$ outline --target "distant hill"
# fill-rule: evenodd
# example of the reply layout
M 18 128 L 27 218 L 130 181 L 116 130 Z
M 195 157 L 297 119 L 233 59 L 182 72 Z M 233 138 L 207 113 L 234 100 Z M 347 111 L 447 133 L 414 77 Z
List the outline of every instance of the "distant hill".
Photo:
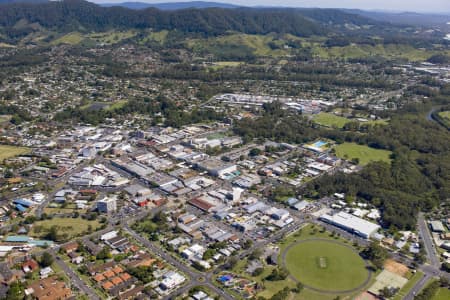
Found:
M 364 17 L 369 18 L 380 21 L 394 24 L 398 24 L 419 26 L 423 26 L 444 25 L 448 22 L 450 22 L 450 13 L 446 14 L 426 14 L 410 12 L 389 12 L 375 11 L 353 10 L 345 10 L 350 13 L 359 15 Z
M 197 1 L 193 1 L 191 2 L 186 2 L 164 3 L 158 3 L 136 2 L 110 3 L 103 3 L 98 5 L 105 7 L 109 7 L 118 6 L 137 10 L 144 9 L 152 7 L 162 10 L 175 10 L 193 8 L 199 9 L 212 8 L 235 8 L 240 7 L 235 5 L 224 3 L 215 2 Z
M 48 0 L 0 0 L 0 5 L 3 4 L 20 3 L 45 3 L 50 1 Z

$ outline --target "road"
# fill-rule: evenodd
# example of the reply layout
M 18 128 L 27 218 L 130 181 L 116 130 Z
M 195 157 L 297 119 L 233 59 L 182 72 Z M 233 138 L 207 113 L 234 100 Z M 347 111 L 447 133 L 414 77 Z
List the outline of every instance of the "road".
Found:
M 89 299 L 97 300 L 101 300 L 98 296 L 91 287 L 90 287 L 61 259 L 57 258 L 55 261 L 58 265 L 64 272 L 69 278 L 71 283 L 84 293 L 89 296 Z M 58 257 L 54 249 L 50 249 L 51 250 L 47 251 L 55 257 Z
M 432 266 L 439 269 L 440 267 L 440 263 L 439 258 L 434 245 L 433 239 L 429 230 L 428 225 L 424 217 L 423 213 L 419 213 L 418 220 L 418 225 L 419 233 L 422 239 L 427 255 L 428 260 Z
M 427 274 L 425 274 L 425 276 L 420 280 L 416 283 L 416 284 L 403 299 L 404 300 L 413 300 L 418 293 L 423 289 L 429 280 L 433 278 L 433 277 Z
M 433 107 L 427 114 L 426 118 L 428 121 L 432 121 L 436 122 L 435 121 L 433 117 L 433 113 L 439 109 L 439 107 Z
M 417 282 L 413 288 L 410 291 L 404 298 L 404 300 L 413 300 L 415 296 L 419 293 L 432 278 L 439 276 L 443 276 L 450 280 L 450 274 L 441 272 L 440 269 L 440 262 L 438 254 L 434 245 L 433 239 L 429 230 L 428 225 L 424 217 L 424 213 L 419 213 L 418 220 L 418 226 L 419 234 L 423 242 L 430 265 L 425 264 L 419 267 L 425 274 L 423 278 Z

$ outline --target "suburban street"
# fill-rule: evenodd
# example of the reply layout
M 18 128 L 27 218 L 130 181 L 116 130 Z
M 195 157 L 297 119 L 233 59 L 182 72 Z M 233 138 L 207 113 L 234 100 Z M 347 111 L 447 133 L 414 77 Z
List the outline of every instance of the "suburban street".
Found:
M 439 258 L 434 245 L 433 239 L 429 230 L 429 227 L 424 217 L 424 213 L 419 213 L 418 219 L 418 223 L 419 235 L 421 236 L 427 255 L 428 260 L 433 267 L 439 268 L 440 266 Z
M 83 292 L 90 297 L 89 298 L 89 299 L 98 300 L 100 299 L 91 287 L 90 287 L 71 269 L 63 260 L 59 259 L 54 249 L 49 250 L 49 251 L 56 259 L 55 261 L 58 265 L 64 272 L 66 276 L 68 276 L 71 281 L 71 283 L 75 285 L 79 290 Z

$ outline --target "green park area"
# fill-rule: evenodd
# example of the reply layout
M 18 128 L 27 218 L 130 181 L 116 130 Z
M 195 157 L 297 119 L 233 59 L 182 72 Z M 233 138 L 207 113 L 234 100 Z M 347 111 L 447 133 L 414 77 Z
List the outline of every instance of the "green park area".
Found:
M 364 260 L 349 246 L 333 240 L 313 239 L 301 241 L 289 247 L 283 257 L 286 267 L 292 276 L 306 286 L 326 292 L 335 291 L 341 292 L 346 291 L 357 291 L 364 286 L 368 278 L 368 272 L 365 266 Z
M 330 113 L 322 112 L 314 116 L 313 121 L 318 124 L 326 127 L 337 128 L 343 128 L 346 123 L 350 122 L 350 120 L 344 117 L 338 116 L 334 114 Z
M 438 113 L 439 118 L 443 121 L 441 122 L 444 123 L 449 129 L 450 127 L 450 111 L 443 111 Z
M 51 232 L 55 229 L 56 237 L 55 235 L 52 239 L 56 238 L 58 240 L 65 241 L 78 236 L 100 229 L 101 225 L 99 221 L 95 220 L 90 220 L 79 218 L 64 218 L 56 217 L 54 218 L 35 222 L 32 230 L 30 233 L 31 236 L 35 237 L 48 239 Z
M 29 153 L 29 149 L 24 147 L 20 147 L 5 145 L 0 145 L 0 161 L 2 161 L 5 159 L 20 155 L 26 154 Z
M 315 225 L 307 225 L 296 232 L 288 236 L 279 243 L 280 253 L 279 263 L 283 264 L 293 278 L 288 278 L 288 282 L 299 281 L 306 286 L 294 299 L 303 300 L 315 299 L 316 300 L 330 300 L 335 299 L 337 294 L 342 299 L 353 299 L 372 284 L 376 275 L 369 276 L 365 263 L 357 253 L 361 250 L 349 241 L 340 237 L 336 234 L 326 231 L 322 227 Z M 336 294 L 330 290 L 345 291 Z M 280 283 L 279 287 L 280 289 L 284 286 Z M 326 277 L 321 277 L 323 273 Z
M 391 152 L 387 150 L 377 149 L 373 148 L 363 145 L 359 145 L 355 143 L 345 143 L 334 146 L 334 149 L 337 156 L 344 159 L 350 159 L 348 160 L 357 159 L 360 165 L 365 165 L 373 161 L 379 161 L 390 162 L 390 158 Z
M 444 288 L 439 288 L 438 290 L 431 300 L 446 300 L 450 299 L 450 289 Z
M 442 111 L 444 112 L 439 112 L 439 116 L 441 116 L 441 117 L 450 121 L 450 111 Z
M 291 292 L 288 299 L 305 300 L 334 300 L 338 294 L 341 299 L 352 299 L 372 284 L 374 276 L 370 276 L 364 261 L 358 254 L 359 249 L 349 241 L 341 238 L 336 234 L 324 230 L 321 226 L 307 225 L 298 231 L 287 236 L 278 244 L 279 250 L 278 266 L 263 263 L 262 272 L 256 275 L 250 275 L 245 271 L 249 260 L 242 260 L 237 263 L 232 272 L 257 283 L 264 287 L 256 296 L 270 299 L 285 288 L 294 289 L 299 281 L 304 287 L 299 293 Z M 270 279 L 270 275 L 277 269 L 286 270 L 289 275 L 285 279 L 277 280 Z

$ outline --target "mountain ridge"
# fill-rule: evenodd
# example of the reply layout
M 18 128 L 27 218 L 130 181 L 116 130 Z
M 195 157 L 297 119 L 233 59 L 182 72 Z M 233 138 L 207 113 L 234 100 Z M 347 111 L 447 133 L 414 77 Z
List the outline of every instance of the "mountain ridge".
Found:
M 189 2 L 164 2 L 158 3 L 136 2 L 131 2 L 109 3 L 100 3 L 99 5 L 103 7 L 112 7 L 116 6 L 128 8 L 137 10 L 149 8 L 153 7 L 162 10 L 175 10 L 193 8 L 197 9 L 212 8 L 227 8 L 231 9 L 232 8 L 244 7 L 246 6 L 241 6 L 225 3 L 219 2 L 197 1 L 191 1 Z
M 133 10 L 121 7 L 102 7 L 90 2 L 79 0 L 67 0 L 63 1 L 33 4 L 23 3 L 15 3 L 2 5 L 0 12 L 0 24 L 5 32 L 17 32 L 16 24 L 20 21 L 21 23 L 38 24 L 45 28 L 65 32 L 81 30 L 90 31 L 104 31 L 112 29 L 143 29 L 166 30 L 176 30 L 187 33 L 196 33 L 206 35 L 216 35 L 231 31 L 253 34 L 282 33 L 289 33 L 299 36 L 321 35 L 327 32 L 324 26 L 305 17 L 295 11 L 287 10 L 237 9 L 212 8 L 165 11 L 154 8 L 149 8 L 141 10 Z

